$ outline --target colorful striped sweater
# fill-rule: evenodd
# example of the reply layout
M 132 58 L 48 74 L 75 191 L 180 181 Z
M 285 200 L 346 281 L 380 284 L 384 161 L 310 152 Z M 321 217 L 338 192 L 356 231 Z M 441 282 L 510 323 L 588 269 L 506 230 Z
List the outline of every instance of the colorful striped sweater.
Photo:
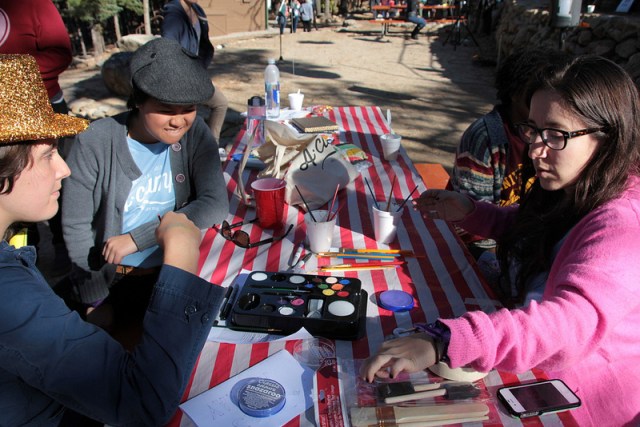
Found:
M 516 202 L 518 198 L 514 193 L 516 183 L 511 171 L 508 163 L 509 155 L 509 138 L 506 131 L 504 121 L 499 110 L 500 106 L 496 106 L 492 111 L 477 120 L 466 129 L 457 148 L 451 182 L 454 190 L 468 195 L 475 200 L 505 205 Z

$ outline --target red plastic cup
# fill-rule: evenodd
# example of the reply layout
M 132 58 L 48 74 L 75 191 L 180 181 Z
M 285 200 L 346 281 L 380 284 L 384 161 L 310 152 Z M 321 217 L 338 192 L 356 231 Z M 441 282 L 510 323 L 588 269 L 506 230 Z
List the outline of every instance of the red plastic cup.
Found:
M 262 178 L 254 181 L 251 185 L 253 192 L 256 205 L 256 213 L 259 225 L 263 228 L 279 228 L 284 224 L 285 196 L 286 183 L 284 180 L 275 178 Z

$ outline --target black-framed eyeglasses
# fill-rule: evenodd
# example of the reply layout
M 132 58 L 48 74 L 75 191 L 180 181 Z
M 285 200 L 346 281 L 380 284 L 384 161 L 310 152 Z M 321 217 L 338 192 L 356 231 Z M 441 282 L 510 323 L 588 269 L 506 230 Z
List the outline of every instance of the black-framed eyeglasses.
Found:
M 543 144 L 553 150 L 563 150 L 566 146 L 569 139 L 590 134 L 597 132 L 604 131 L 604 127 L 581 129 L 583 130 L 568 131 L 552 128 L 545 128 L 541 129 L 528 123 L 517 123 L 516 127 L 520 136 L 525 143 L 530 145 L 535 141 L 538 135 L 541 137 Z
M 258 219 L 256 218 L 246 222 L 241 222 L 230 224 L 225 220 L 223 221 L 220 229 L 222 236 L 226 239 L 231 241 L 238 246 L 247 249 L 274 242 L 284 239 L 289 233 L 293 227 L 293 224 L 290 224 L 287 230 L 283 235 L 276 237 L 272 237 L 255 243 L 251 243 L 249 234 L 241 230 L 231 231 L 235 228 L 248 224 L 256 222 Z

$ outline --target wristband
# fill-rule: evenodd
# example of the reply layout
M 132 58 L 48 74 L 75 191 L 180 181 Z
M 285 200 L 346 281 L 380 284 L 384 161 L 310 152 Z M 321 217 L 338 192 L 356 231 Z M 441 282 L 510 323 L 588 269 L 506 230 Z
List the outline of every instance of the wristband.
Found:
M 448 363 L 449 359 L 447 352 L 451 336 L 451 331 L 446 325 L 439 321 L 428 324 L 416 324 L 416 327 L 428 335 L 434 340 L 434 344 L 436 355 L 436 362 L 443 362 Z

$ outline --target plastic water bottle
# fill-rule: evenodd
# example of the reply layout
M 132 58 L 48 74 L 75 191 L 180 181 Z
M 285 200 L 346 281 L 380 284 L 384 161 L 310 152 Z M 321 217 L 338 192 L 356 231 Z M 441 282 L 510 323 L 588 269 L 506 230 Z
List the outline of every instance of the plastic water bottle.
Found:
M 248 100 L 247 109 L 247 127 L 246 131 L 252 141 L 252 146 L 260 146 L 265 142 L 264 123 L 266 116 L 266 111 L 265 100 L 259 96 L 253 96 Z
M 271 58 L 268 61 L 268 65 L 265 70 L 265 94 L 267 118 L 275 118 L 279 117 L 280 111 L 280 86 L 279 79 L 280 75 L 279 70 L 275 63 L 275 59 Z

